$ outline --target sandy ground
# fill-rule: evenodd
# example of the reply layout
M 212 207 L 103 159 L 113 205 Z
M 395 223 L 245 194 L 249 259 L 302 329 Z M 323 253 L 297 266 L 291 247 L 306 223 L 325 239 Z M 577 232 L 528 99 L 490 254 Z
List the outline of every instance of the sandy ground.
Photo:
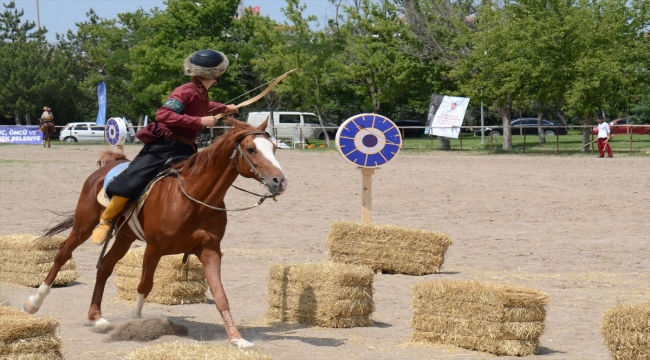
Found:
M 223 266 L 224 282 L 234 317 L 244 337 L 256 343 L 260 351 L 277 359 L 479 359 L 493 356 L 454 347 L 410 344 L 411 286 L 418 282 L 441 279 L 490 281 L 539 288 L 550 295 L 546 322 L 537 357 L 548 359 L 610 359 L 599 329 L 603 312 L 614 305 L 645 302 L 650 298 L 650 157 L 619 157 L 605 160 L 590 156 L 470 155 L 454 153 L 402 154 L 376 172 L 373 178 L 373 222 L 446 232 L 453 240 L 440 274 L 425 276 L 375 275 L 375 327 L 344 329 L 328 329 L 265 322 L 265 297 L 269 263 L 283 261 L 318 261 L 326 258 L 325 242 L 331 221 L 338 219 L 361 221 L 361 174 L 334 151 L 279 150 L 277 156 L 291 180 L 287 191 L 276 204 L 268 200 L 261 208 L 229 214 L 229 225 L 222 245 L 225 255 Z M 96 168 L 95 162 L 103 146 L 54 146 L 49 150 L 36 146 L 0 146 L 0 235 L 16 233 L 40 233 L 56 217 L 46 210 L 63 212 L 73 210 L 84 179 Z M 105 342 L 107 335 L 93 333 L 86 317 L 94 282 L 94 268 L 100 249 L 88 241 L 73 254 L 80 274 L 76 282 L 66 287 L 54 288 L 39 313 L 61 319 L 60 335 L 66 359 L 116 359 L 134 349 L 162 342 L 210 341 L 226 345 L 225 332 L 212 300 L 209 304 L 170 306 L 145 304 L 144 317 L 163 316 L 190 328 L 187 337 L 165 336 L 151 343 Z M 126 321 L 133 304 L 117 299 L 114 283 L 110 278 L 104 295 L 103 316 L 115 323 Z M 2 284 L 0 297 L 18 308 L 35 289 Z M 250 206 L 258 199 L 232 189 L 226 200 L 230 207 Z M 253 181 L 240 179 L 235 183 L 252 190 L 260 189 Z M 128 144 L 126 154 L 133 158 L 140 147 Z

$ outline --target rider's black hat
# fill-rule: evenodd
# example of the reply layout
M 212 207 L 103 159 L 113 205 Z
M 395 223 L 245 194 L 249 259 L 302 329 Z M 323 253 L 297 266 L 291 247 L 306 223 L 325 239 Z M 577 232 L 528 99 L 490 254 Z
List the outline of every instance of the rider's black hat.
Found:
M 218 79 L 225 72 L 229 65 L 229 61 L 225 54 L 214 50 L 200 50 L 187 57 L 184 62 L 185 75 L 199 77 L 207 79 Z

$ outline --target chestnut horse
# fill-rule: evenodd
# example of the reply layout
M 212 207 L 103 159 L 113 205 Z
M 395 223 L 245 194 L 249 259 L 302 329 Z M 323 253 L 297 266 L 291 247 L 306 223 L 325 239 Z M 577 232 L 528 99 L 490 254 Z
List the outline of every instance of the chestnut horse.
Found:
M 50 148 L 50 144 L 51 136 L 54 134 L 55 130 L 55 126 L 53 122 L 47 120 L 43 123 L 42 127 L 43 137 L 43 146 L 49 148 Z M 47 141 L 47 146 L 46 144 Z
M 227 191 L 239 175 L 257 180 L 264 185 L 271 196 L 282 194 L 287 186 L 287 179 L 274 154 L 276 149 L 264 131 L 267 125 L 266 121 L 257 128 L 231 118 L 224 121 L 233 125 L 226 133 L 204 150 L 172 166 L 172 176 L 165 177 L 154 185 L 138 217 L 146 239 L 142 276 L 137 287 L 137 301 L 131 317 L 140 317 L 144 300 L 152 289 L 154 272 L 162 256 L 172 254 L 195 254 L 201 261 L 206 279 L 218 310 L 222 316 L 229 343 L 242 348 L 254 345 L 242 338 L 234 323 L 221 279 L 222 254 L 220 244 L 225 232 L 227 220 L 224 199 Z M 49 230 L 44 236 L 51 236 L 72 227 L 70 235 L 60 245 L 52 267 L 36 294 L 28 298 L 24 305 L 26 312 L 33 313 L 38 311 L 48 293 L 59 270 L 71 257 L 74 250 L 89 238 L 98 221 L 103 208 L 97 201 L 97 195 L 102 188 L 104 179 L 109 170 L 126 159 L 110 152 L 104 159 L 106 164 L 91 174 L 85 182 L 74 214 Z M 88 317 L 96 325 L 108 324 L 101 314 L 101 303 L 105 284 L 115 265 L 128 251 L 136 236 L 128 226 L 124 226 L 116 235 L 114 244 L 98 265 L 96 280 Z M 125 219 L 121 216 L 114 227 L 119 230 Z

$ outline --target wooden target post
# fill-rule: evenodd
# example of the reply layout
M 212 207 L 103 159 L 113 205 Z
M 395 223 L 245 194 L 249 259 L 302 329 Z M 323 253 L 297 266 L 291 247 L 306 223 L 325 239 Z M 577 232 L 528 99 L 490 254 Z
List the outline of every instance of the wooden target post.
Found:
M 124 154 L 124 144 L 126 140 L 127 127 L 125 121 L 121 118 L 109 118 L 107 122 L 104 130 L 106 139 L 109 144 L 115 146 Z
M 352 117 L 345 121 L 339 128 L 336 135 L 336 145 L 342 156 L 351 163 L 359 167 L 362 175 L 362 218 L 362 223 L 372 223 L 372 176 L 375 170 L 395 157 L 402 146 L 402 138 L 399 130 L 393 122 L 384 116 L 373 114 L 361 114 Z

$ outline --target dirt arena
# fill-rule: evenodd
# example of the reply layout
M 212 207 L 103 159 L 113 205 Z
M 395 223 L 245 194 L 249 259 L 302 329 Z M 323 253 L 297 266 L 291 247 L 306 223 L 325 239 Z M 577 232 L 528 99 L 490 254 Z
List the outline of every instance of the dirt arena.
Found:
M 444 232 L 453 239 L 440 274 L 417 277 L 401 275 L 375 275 L 375 298 L 374 328 L 326 329 L 265 321 L 268 264 L 282 261 L 305 262 L 326 259 L 325 241 L 331 221 L 338 219 L 361 221 L 361 174 L 335 151 L 305 150 L 278 150 L 277 156 L 290 179 L 288 191 L 275 202 L 267 201 L 259 209 L 229 213 L 229 224 L 222 246 L 225 255 L 223 265 L 224 284 L 236 323 L 245 338 L 256 343 L 260 351 L 276 359 L 482 359 L 494 356 L 453 347 L 410 344 L 411 288 L 417 282 L 440 279 L 488 281 L 533 287 L 544 291 L 551 297 L 537 359 L 611 359 L 599 331 L 603 311 L 618 304 L 639 303 L 650 299 L 650 156 L 603 158 L 592 156 L 478 155 L 453 153 L 399 154 L 394 161 L 377 170 L 373 178 L 373 221 L 382 224 L 391 224 Z M 48 150 L 38 146 L 0 146 L 0 235 L 19 233 L 40 233 L 56 217 L 46 210 L 64 212 L 74 209 L 84 179 L 96 168 L 96 159 L 105 146 L 56 145 Z M 66 287 L 54 288 L 39 313 L 61 319 L 60 335 L 66 359 L 116 359 L 137 348 L 163 342 L 209 341 L 226 345 L 225 330 L 212 300 L 209 304 L 166 306 L 145 304 L 144 317 L 164 316 L 190 329 L 188 337 L 165 336 L 151 343 L 105 342 L 107 335 L 93 333 L 86 317 L 94 283 L 95 265 L 101 248 L 88 241 L 73 253 L 80 274 L 76 282 Z M 113 323 L 126 321 L 133 304 L 117 299 L 112 277 L 107 284 L 102 314 Z M 36 289 L 0 284 L 0 298 L 18 308 Z M 258 199 L 233 189 L 225 199 L 229 207 L 251 206 Z M 253 191 L 260 189 L 253 181 L 240 179 L 235 183 Z M 126 154 L 132 158 L 140 148 L 135 145 L 127 145 Z

